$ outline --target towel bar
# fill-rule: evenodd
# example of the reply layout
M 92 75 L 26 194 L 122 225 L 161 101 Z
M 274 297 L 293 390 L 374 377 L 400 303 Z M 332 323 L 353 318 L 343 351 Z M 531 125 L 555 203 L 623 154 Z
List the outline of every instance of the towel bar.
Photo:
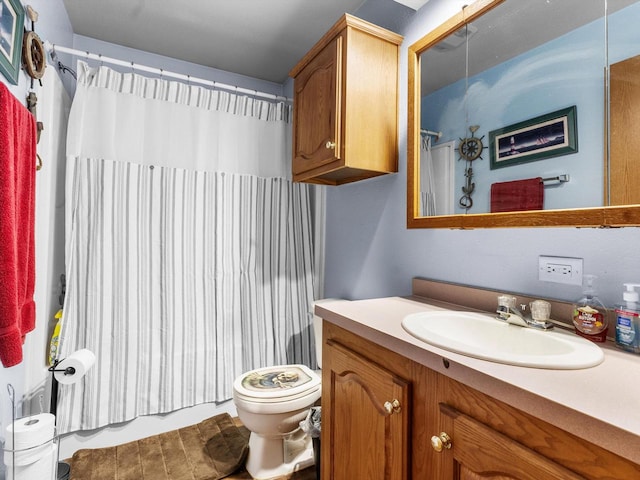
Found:
M 556 185 L 561 183 L 565 183 L 570 181 L 570 176 L 567 174 L 564 174 L 553 177 L 543 178 L 541 182 L 545 184 L 545 186 L 549 186 L 546 184 L 552 185 Z

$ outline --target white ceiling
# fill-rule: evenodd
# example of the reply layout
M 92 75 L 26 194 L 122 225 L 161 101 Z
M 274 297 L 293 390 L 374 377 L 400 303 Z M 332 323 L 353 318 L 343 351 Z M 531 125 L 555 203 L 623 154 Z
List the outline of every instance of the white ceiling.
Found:
M 286 79 L 289 71 L 344 13 L 354 13 L 368 0 L 107 0 L 64 0 L 74 33 L 112 43 L 282 84 Z M 409 9 L 390 0 L 383 0 L 402 9 Z

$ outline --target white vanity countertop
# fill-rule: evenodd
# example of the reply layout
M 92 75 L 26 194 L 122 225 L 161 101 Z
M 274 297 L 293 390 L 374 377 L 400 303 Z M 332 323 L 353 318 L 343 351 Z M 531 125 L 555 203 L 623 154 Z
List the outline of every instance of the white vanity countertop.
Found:
M 401 324 L 403 318 L 412 313 L 441 309 L 443 308 L 401 297 L 352 301 L 342 300 L 324 301 L 315 308 L 317 315 L 364 338 L 502 401 L 630 460 L 640 464 L 640 356 L 621 351 L 611 345 L 604 346 L 605 359 L 599 366 L 577 370 L 554 370 L 512 366 L 473 358 L 447 351 L 418 340 L 405 331 Z M 449 360 L 449 368 L 443 367 L 443 357 Z

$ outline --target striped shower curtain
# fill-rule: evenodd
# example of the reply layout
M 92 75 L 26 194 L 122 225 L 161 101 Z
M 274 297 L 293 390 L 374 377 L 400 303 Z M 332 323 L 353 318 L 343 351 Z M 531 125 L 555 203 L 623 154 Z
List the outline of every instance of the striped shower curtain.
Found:
M 168 412 L 206 402 L 221 402 L 231 398 L 234 377 L 249 369 L 281 363 L 301 363 L 316 367 L 312 335 L 313 267 L 309 186 L 290 182 L 288 171 L 290 127 L 288 105 L 136 75 L 118 73 L 106 67 L 94 69 L 80 63 L 76 94 L 70 116 L 67 152 L 66 262 L 68 283 L 64 309 L 61 359 L 82 347 L 96 352 L 96 364 L 81 382 L 63 388 L 58 409 L 59 433 L 92 429 L 146 415 Z

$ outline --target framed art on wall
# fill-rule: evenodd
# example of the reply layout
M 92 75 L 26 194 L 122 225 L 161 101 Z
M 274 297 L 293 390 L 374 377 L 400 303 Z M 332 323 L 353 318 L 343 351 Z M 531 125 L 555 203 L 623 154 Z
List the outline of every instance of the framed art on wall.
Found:
M 10 83 L 17 84 L 21 60 L 22 43 L 24 31 L 24 18 L 25 14 L 24 9 L 19 0 L 0 0 L 0 71 Z
M 578 152 L 576 121 L 576 106 L 566 108 L 489 132 L 490 156 L 490 168 L 495 169 L 567 154 Z

